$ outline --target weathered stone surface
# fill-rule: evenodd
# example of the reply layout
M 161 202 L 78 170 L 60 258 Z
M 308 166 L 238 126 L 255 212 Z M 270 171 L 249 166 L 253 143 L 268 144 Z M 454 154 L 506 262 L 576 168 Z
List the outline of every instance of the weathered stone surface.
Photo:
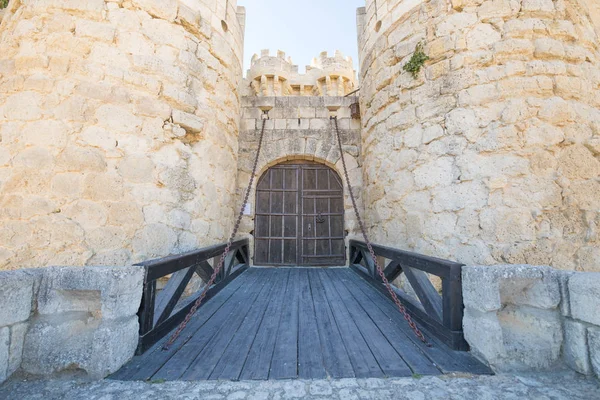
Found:
M 599 209 L 598 169 L 600 165 L 592 132 L 598 123 L 597 96 L 585 88 L 597 87 L 597 74 L 573 73 L 589 70 L 584 60 L 598 58 L 597 10 L 572 15 L 569 6 L 547 0 L 451 0 L 446 8 L 437 3 L 425 9 L 414 2 L 391 2 L 373 18 L 372 3 L 367 4 L 367 14 L 358 14 L 360 82 L 365 198 L 377 199 L 365 203 L 367 219 L 374 242 L 416 251 L 427 251 L 431 256 L 447 257 L 448 249 L 463 263 L 478 260 L 487 265 L 506 263 L 548 265 L 558 268 L 593 272 L 600 268 L 600 258 L 596 257 L 597 239 L 564 233 L 573 231 L 566 219 L 554 217 L 563 212 L 579 215 Z M 387 190 L 394 187 L 396 177 L 406 172 L 415 174 L 414 196 L 426 197 L 433 193 L 433 208 L 421 215 L 421 229 L 412 232 L 405 229 L 415 210 L 409 196 L 387 196 Z M 474 203 L 478 206 L 471 213 L 471 229 L 455 233 L 448 238 L 436 221 L 438 212 L 458 212 Z M 429 59 L 424 65 L 425 72 L 415 79 L 403 68 L 410 60 L 419 41 Z M 457 169 L 455 174 L 442 175 L 438 163 L 442 157 Z M 577 45 L 585 36 L 594 49 L 586 53 Z M 580 232 L 595 232 L 598 221 L 576 228 Z M 414 149 L 419 156 L 415 159 L 398 156 Z M 457 250 L 458 241 L 470 251 Z M 485 245 L 474 245 L 481 239 Z
M 466 307 L 484 311 L 500 310 L 505 304 L 524 305 L 545 309 L 554 309 L 559 305 L 561 297 L 557 275 L 548 267 L 540 267 L 524 265 L 503 265 L 501 266 L 468 266 L 463 268 L 463 294 Z
M 560 312 L 558 308 L 561 298 L 559 284 L 560 274 L 547 267 L 517 266 L 463 267 L 463 297 L 465 305 L 465 316 L 463 322 L 465 338 L 471 346 L 472 351 L 498 371 L 526 370 L 530 369 L 545 370 L 559 365 L 563 340 L 563 331 Z
M 7 375 L 9 376 L 18 370 L 21 364 L 25 337 L 27 331 L 30 323 L 20 323 L 10 327 L 10 340 L 9 355 Z
M 564 355 L 564 359 L 568 366 L 574 370 L 582 374 L 588 375 L 592 373 L 590 361 L 590 353 L 588 347 L 588 336 L 587 332 L 588 328 L 586 325 L 579 322 L 568 319 L 564 320 L 564 331 L 565 337 L 563 351 Z
M 92 314 L 104 320 L 112 320 L 131 316 L 136 314 L 141 300 L 142 287 L 144 276 L 144 267 L 87 267 L 83 268 L 53 267 L 45 270 L 40 287 L 37 302 L 37 309 L 40 315 L 48 315 L 76 313 Z
M 0 388 L 0 396 L 22 398 L 70 399 L 106 397 L 133 400 L 143 398 L 178 399 L 184 398 L 195 399 L 237 399 L 260 400 L 286 398 L 287 387 L 300 386 L 305 392 L 303 399 L 329 399 L 338 400 L 361 399 L 404 399 L 409 400 L 438 399 L 474 399 L 483 398 L 508 400 L 515 397 L 525 399 L 566 398 L 574 400 L 588 400 L 597 398 L 599 390 L 597 381 L 578 375 L 574 372 L 559 372 L 561 373 L 526 375 L 503 374 L 492 376 L 452 376 L 382 379 L 348 379 L 281 381 L 201 382 L 122 382 L 111 380 L 106 380 L 99 382 L 84 382 L 77 380 L 62 380 L 44 381 L 16 380 L 9 382 Z M 311 394 L 314 387 L 318 392 L 327 394 Z
M 481 311 L 481 312 L 496 311 L 502 307 L 501 296 L 499 289 L 499 278 L 496 269 L 483 266 L 465 266 L 462 271 L 463 291 L 463 300 L 466 308 Z
M 6 326 L 25 321 L 29 319 L 31 312 L 34 284 L 34 278 L 30 275 L 26 273 L 18 271 L 12 271 L 8 272 L 0 272 L 0 326 Z
M 595 374 L 598 379 L 600 379 L 600 328 L 596 327 L 588 328 L 588 341 L 590 357 L 591 365 Z
M 64 317 L 58 316 L 43 317 L 33 321 L 31 327 L 26 336 L 23 356 L 22 367 L 25 372 L 36 375 L 51 375 L 61 371 L 77 369 L 85 371 L 92 379 L 101 379 L 118 369 L 133 356 L 138 340 L 138 331 L 139 327 L 136 316 L 132 316 L 115 321 L 109 321 L 103 322 L 89 314 L 82 312 L 75 319 L 73 314 Z
M 7 327 L 2 327 L 0 330 L 0 385 L 4 382 L 10 374 L 8 373 L 9 367 L 9 360 L 10 338 L 10 329 Z
M 543 310 L 526 307 L 508 307 L 497 315 L 503 330 L 504 343 L 507 350 L 506 360 L 502 360 L 504 365 L 496 367 L 503 370 L 547 370 L 556 366 L 559 362 L 563 337 L 560 316 L 557 311 Z
M 503 335 L 502 328 L 495 312 L 484 312 L 468 308 L 465 311 L 463 321 L 463 328 L 465 339 L 471 347 L 471 351 L 478 357 L 493 366 L 506 354 Z M 485 331 L 485 334 L 480 334 Z
M 549 267 L 515 266 L 500 267 L 501 277 L 503 280 L 500 286 L 500 291 L 503 303 L 508 303 L 518 305 L 526 305 L 542 309 L 554 309 L 560 304 L 560 291 L 557 277 Z
M 0 198 L 20 196 L 26 212 L 0 212 L 0 226 L 28 226 L 9 240 L 0 240 L 1 268 L 15 269 L 32 266 L 102 264 L 112 262 L 133 263 L 153 255 L 167 255 L 182 248 L 176 244 L 181 232 L 172 232 L 163 244 L 160 227 L 157 241 L 139 239 L 153 233 L 141 231 L 148 226 L 140 214 L 142 208 L 152 202 L 161 205 L 167 213 L 174 209 L 189 212 L 192 218 L 210 224 L 214 220 L 227 226 L 233 219 L 232 209 L 237 195 L 235 188 L 240 98 L 244 14 L 235 12 L 233 3 L 225 10 L 225 2 L 210 0 L 188 1 L 178 20 L 180 0 L 139 0 L 124 2 L 106 1 L 44 0 L 13 3 L 16 12 L 7 13 L 0 30 L 0 168 Z M 195 242 L 202 246 L 224 241 L 220 227 L 202 233 L 192 232 L 189 228 L 177 228 L 186 231 L 186 244 Z M 182 174 L 164 174 L 159 182 L 159 170 L 193 171 L 193 177 L 180 186 Z M 54 226 L 70 225 L 73 229 L 43 229 L 36 219 L 51 216 Z M 214 194 L 196 189 L 212 183 Z M 228 33 L 223 32 L 221 19 L 228 25 Z M 110 240 L 98 238 L 103 231 Z M 123 232 L 115 236 L 116 228 L 122 228 Z
M 597 311 L 600 310 L 600 273 L 579 273 L 570 277 L 568 285 L 570 298 L 571 312 L 573 318 L 596 325 L 600 325 L 600 313 Z
M 561 298 L 560 308 L 563 316 L 570 317 L 571 315 L 570 295 L 569 292 L 568 284 L 570 277 L 576 272 L 566 271 L 553 271 L 557 276 L 559 283 Z

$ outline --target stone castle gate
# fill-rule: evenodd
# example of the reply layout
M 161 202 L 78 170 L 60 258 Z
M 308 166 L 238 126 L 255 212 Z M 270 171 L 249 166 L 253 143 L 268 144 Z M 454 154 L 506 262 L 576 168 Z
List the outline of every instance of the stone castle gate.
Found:
M 120 370 L 121 378 L 162 376 L 195 378 L 258 376 L 266 361 L 247 339 L 274 350 L 278 377 L 328 376 L 333 364 L 345 366 L 338 376 L 372 374 L 387 376 L 428 373 L 543 370 L 568 367 L 589 376 L 600 372 L 600 235 L 600 131 L 599 8 L 592 0 L 369 0 L 358 11 L 359 78 L 349 57 L 321 52 L 302 74 L 284 52 L 256 54 L 244 79 L 242 61 L 246 12 L 235 0 L 10 0 L 0 14 L 0 269 L 0 357 L 0 382 L 16 371 L 37 375 L 52 374 L 76 368 L 97 379 L 118 371 L 137 351 L 152 350 Z M 272 172 L 286 165 L 316 165 L 327 174 L 327 213 L 316 204 L 293 215 L 279 214 L 272 193 L 286 188 L 271 185 Z M 262 123 L 266 144 L 257 161 L 258 177 L 270 176 L 268 190 L 264 180 L 254 181 L 236 242 L 225 246 L 251 174 Z M 202 292 L 208 299 L 190 325 L 198 335 L 184 336 L 170 354 L 158 351 L 163 340 L 184 318 Z M 431 351 L 413 336 L 388 296 L 398 298 L 434 346 Z M 342 269 L 250 269 L 258 264 L 341 264 Z M 374 247 L 372 253 L 362 238 L 349 191 L 352 186 Z M 425 60 L 414 75 L 404 69 L 421 49 Z M 243 353 L 254 360 L 256 368 L 245 372 L 234 355 Z M 270 192 L 268 212 L 263 213 L 262 190 Z M 360 363 L 335 342 L 366 357 Z M 304 198 L 300 185 L 293 189 L 299 206 Z M 343 143 L 337 148 L 333 115 Z M 343 180 L 345 159 L 350 185 Z M 280 335 L 279 327 L 298 326 Z M 382 281 L 394 282 L 388 291 Z

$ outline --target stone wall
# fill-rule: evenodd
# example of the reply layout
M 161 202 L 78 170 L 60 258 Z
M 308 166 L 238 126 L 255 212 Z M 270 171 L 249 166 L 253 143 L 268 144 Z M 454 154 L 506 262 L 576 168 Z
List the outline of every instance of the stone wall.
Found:
M 257 149 L 262 120 L 261 106 L 273 107 L 269 112 L 270 119 L 266 122 L 264 140 L 256 176 L 250 197 L 250 214 L 245 216 L 242 222 L 239 236 L 250 234 L 254 230 L 255 190 L 258 179 L 270 167 L 282 162 L 292 160 L 311 160 L 327 165 L 336 171 L 343 180 L 345 209 L 345 230 L 351 236 L 356 235 L 359 231 L 347 188 L 333 123 L 330 119 L 330 112 L 328 106 L 341 107 L 336 112 L 340 129 L 344 154 L 353 188 L 360 208 L 362 209 L 362 172 L 360 160 L 360 120 L 351 118 L 350 105 L 357 101 L 356 97 L 287 96 L 275 97 L 261 97 L 250 96 L 242 98 L 242 112 L 239 145 L 238 200 L 236 208 L 239 209 L 249 181 Z
M 600 318 L 598 314 L 600 307 L 600 273 L 580 273 L 526 265 L 513 266 L 463 267 L 463 292 L 465 305 L 464 328 L 465 337 L 471 347 L 472 352 L 500 372 L 559 369 L 566 366 L 582 374 L 600 376 Z
M 12 0 L 0 26 L 0 225 L 0 269 L 61 265 L 125 265 L 224 241 L 232 224 L 235 189 L 238 136 L 240 105 L 238 90 L 242 75 L 242 59 L 244 10 L 236 7 L 236 0 Z
M 139 329 L 137 314 L 140 305 L 145 270 L 141 267 L 52 267 L 43 269 L 0 272 L 0 384 L 16 371 L 37 376 L 49 376 L 62 372 L 83 372 L 92 379 L 100 379 L 116 371 L 133 356 L 138 343 Z
M 359 9 L 358 16 L 361 74 L 361 96 L 366 218 L 375 241 L 469 264 L 487 265 L 500 263 L 550 265 L 557 268 L 582 271 L 600 271 L 600 133 L 599 6 L 591 0 L 398 0 L 378 1 L 368 0 L 366 9 Z M 416 79 L 403 69 L 420 41 L 429 59 Z

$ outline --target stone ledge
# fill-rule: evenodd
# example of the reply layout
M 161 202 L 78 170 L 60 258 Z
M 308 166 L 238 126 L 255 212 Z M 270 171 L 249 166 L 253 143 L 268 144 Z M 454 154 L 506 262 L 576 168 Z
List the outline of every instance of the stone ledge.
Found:
M 484 312 L 500 310 L 506 304 L 524 305 L 544 309 L 553 309 L 557 307 L 561 300 L 558 276 L 552 268 L 526 265 L 507 265 L 505 266 L 475 266 L 463 268 L 463 292 L 465 307 L 473 308 Z
M 44 270 L 37 301 L 37 310 L 40 315 L 49 315 L 73 312 L 82 312 L 91 313 L 102 319 L 108 320 L 126 317 L 136 314 L 141 300 L 141 287 L 143 283 L 144 269 L 140 267 L 89 267 L 81 268 L 59 267 L 51 267 Z
M 34 321 L 26 337 L 21 368 L 25 373 L 41 376 L 49 376 L 65 370 L 79 369 L 85 371 L 91 379 L 101 379 L 116 371 L 124 364 L 133 357 L 138 341 L 138 334 L 139 326 L 136 315 L 123 320 L 101 322 L 96 319 L 83 316 L 79 318 L 70 315 L 66 317 L 47 318 Z
M 555 270 L 546 266 L 503 265 L 490 267 L 478 266 L 463 268 L 463 293 L 465 308 L 463 324 L 465 336 L 474 354 L 490 365 L 494 370 L 502 372 L 534 370 L 550 370 L 568 367 L 582 374 L 600 376 L 600 318 L 597 313 L 600 308 L 600 273 L 581 273 Z
M 133 356 L 138 342 L 139 329 L 137 315 L 141 299 L 145 268 L 135 267 L 55 267 L 5 272 L 0 273 L 0 384 L 20 367 L 25 373 L 48 376 L 65 370 L 80 369 L 93 379 L 100 379 L 117 370 Z

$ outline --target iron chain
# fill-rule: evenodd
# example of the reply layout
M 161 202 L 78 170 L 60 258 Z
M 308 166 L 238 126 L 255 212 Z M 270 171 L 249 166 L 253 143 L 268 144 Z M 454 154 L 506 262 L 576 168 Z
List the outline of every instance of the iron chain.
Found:
M 373 261 L 377 272 L 397 307 L 410 327 L 418 338 L 429 347 L 431 347 L 421 331 L 416 325 L 397 296 L 378 261 L 368 236 L 358 209 L 352 187 L 350 181 L 344 156 L 344 155 L 340 133 L 336 116 L 330 118 L 334 121 L 336 134 L 345 177 L 355 214 L 359 224 L 363 237 Z
M 206 284 L 200 296 L 196 301 L 183 321 L 169 339 L 167 343 L 163 346 L 163 350 L 168 350 L 170 347 L 180 335 L 205 299 L 208 291 L 215 282 L 218 275 L 224 264 L 225 260 L 229 253 L 233 242 L 236 236 L 243 217 L 244 211 L 248 202 L 253 183 L 255 177 L 262 146 L 267 116 L 262 121 L 262 125 L 258 147 L 250 179 L 241 208 L 239 213 L 232 233 L 218 264 L 214 269 L 210 279 Z

